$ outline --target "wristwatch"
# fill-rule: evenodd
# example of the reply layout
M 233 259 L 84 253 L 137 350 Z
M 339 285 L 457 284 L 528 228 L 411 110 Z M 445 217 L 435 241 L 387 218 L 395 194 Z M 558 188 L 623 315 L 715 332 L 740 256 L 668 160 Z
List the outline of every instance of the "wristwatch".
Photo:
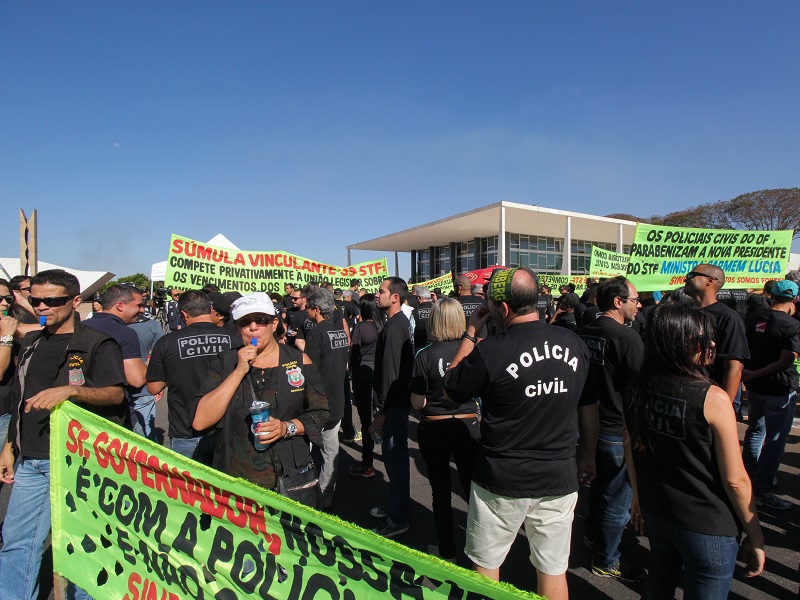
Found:
M 290 421 L 286 423 L 287 429 L 284 438 L 285 439 L 291 438 L 297 435 L 297 426 L 294 422 Z
M 11 346 L 13 343 L 13 335 L 7 335 L 3 336 L 0 336 L 0 346 Z
M 477 343 L 477 338 L 471 335 L 469 335 L 465 330 L 462 335 L 462 339 L 467 339 L 473 343 Z

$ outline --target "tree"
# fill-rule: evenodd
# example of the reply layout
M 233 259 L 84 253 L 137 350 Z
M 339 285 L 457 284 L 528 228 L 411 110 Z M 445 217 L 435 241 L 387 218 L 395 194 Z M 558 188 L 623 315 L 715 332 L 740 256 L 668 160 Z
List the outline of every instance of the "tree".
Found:
M 800 238 L 800 188 L 788 188 L 784 189 L 762 190 L 744 194 L 730 200 L 703 204 L 667 214 L 663 216 L 654 216 L 649 220 L 657 225 L 723 229 L 735 229 L 755 231 L 784 230 L 793 230 L 793 238 Z
M 150 281 L 148 277 L 141 273 L 136 273 L 138 274 L 120 277 L 116 280 L 112 280 L 103 285 L 98 291 L 100 294 L 104 293 L 107 289 L 116 284 L 125 283 L 133 283 L 135 287 L 141 290 L 150 290 Z

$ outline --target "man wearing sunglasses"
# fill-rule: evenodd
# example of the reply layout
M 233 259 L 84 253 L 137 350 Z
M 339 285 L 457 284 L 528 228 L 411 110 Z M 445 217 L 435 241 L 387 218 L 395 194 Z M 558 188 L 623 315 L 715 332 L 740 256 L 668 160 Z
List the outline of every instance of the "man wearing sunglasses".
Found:
M 684 292 L 705 312 L 710 316 L 715 325 L 716 356 L 709 370 L 709 375 L 716 384 L 725 390 L 731 399 L 737 414 L 737 419 L 742 420 L 740 399 L 741 395 L 741 378 L 744 362 L 750 358 L 745 332 L 744 324 L 737 312 L 717 300 L 717 294 L 725 283 L 725 274 L 721 268 L 710 264 L 699 264 L 687 274 Z
M 120 425 L 130 424 L 127 408 L 123 403 L 125 376 L 119 347 L 114 339 L 75 320 L 74 315 L 81 302 L 80 285 L 75 276 L 59 269 L 42 272 L 31 278 L 30 304 L 45 321 L 44 329 L 27 334 L 20 347 L 18 368 L 13 385 L 12 420 L 7 440 L 0 456 L 0 481 L 14 483 L 3 528 L 4 545 L 0 553 L 0 587 L 5 598 L 32 599 L 38 596 L 40 564 L 50 526 L 49 454 L 50 410 L 59 404 L 69 400 Z
M 211 437 L 204 432 L 193 430 L 192 425 L 198 401 L 197 395 L 204 380 L 210 363 L 215 356 L 233 347 L 229 329 L 213 324 L 211 314 L 212 302 L 208 295 L 200 290 L 190 290 L 183 293 L 177 303 L 177 308 L 186 326 L 159 339 L 154 346 L 146 373 L 148 391 L 154 396 L 168 387 L 168 413 L 170 444 L 172 450 L 204 464 L 211 465 L 213 450 Z

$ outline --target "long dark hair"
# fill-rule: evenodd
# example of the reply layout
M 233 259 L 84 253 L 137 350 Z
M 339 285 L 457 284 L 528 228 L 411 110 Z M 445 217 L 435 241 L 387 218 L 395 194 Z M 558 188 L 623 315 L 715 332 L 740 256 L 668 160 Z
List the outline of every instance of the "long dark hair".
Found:
M 713 322 L 707 313 L 692 305 L 680 303 L 659 304 L 649 315 L 646 330 L 644 359 L 638 380 L 631 389 L 630 410 L 632 421 L 632 441 L 635 447 L 641 448 L 649 441 L 646 410 L 648 398 L 661 389 L 663 383 L 668 380 L 699 381 L 711 382 L 703 369 L 713 358 L 715 331 Z M 698 351 L 702 360 L 697 361 Z
M 374 322 L 376 328 L 379 332 L 382 330 L 384 323 L 384 316 L 378 307 L 374 295 L 367 294 L 360 298 L 359 304 L 362 320 L 366 321 L 370 320 Z

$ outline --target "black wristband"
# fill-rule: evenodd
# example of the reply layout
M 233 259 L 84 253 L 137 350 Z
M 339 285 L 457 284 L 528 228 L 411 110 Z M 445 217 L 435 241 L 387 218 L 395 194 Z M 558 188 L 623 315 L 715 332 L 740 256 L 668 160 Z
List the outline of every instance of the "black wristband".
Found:
M 471 335 L 469 335 L 466 331 L 461 335 L 462 339 L 467 339 L 475 344 L 478 342 L 477 338 Z

